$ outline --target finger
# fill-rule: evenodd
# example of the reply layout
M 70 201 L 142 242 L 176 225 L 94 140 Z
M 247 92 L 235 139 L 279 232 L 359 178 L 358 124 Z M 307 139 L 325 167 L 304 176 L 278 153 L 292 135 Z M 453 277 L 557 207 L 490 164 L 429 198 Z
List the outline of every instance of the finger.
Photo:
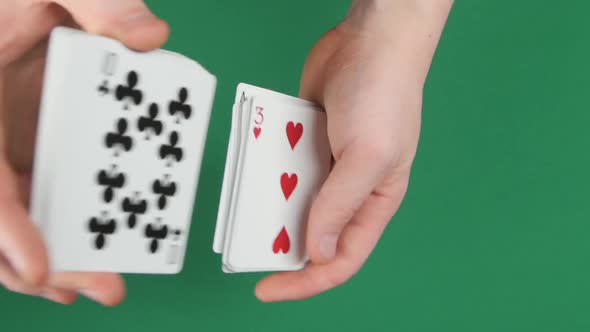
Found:
M 71 304 L 75 302 L 77 298 L 77 293 L 73 291 L 55 288 L 53 287 L 46 287 L 39 295 L 51 301 L 62 304 L 67 305 Z
M 0 68 L 15 60 L 45 37 L 49 31 L 68 15 L 63 9 L 56 5 L 51 3 L 37 3 L 30 5 L 26 2 L 22 1 L 7 2 L 9 3 L 0 4 L 0 13 L 2 10 L 3 6 L 12 6 L 6 9 L 7 17 L 3 17 L 6 31 L 10 31 L 10 33 L 5 33 L 0 40 Z
M 0 161 L 0 180 L 3 184 L 0 188 L 0 254 L 4 256 L 8 263 L 25 282 L 34 285 L 38 285 L 42 283 L 46 280 L 48 273 L 48 260 L 43 240 L 37 229 L 30 221 L 27 213 L 19 199 L 19 193 L 14 175 L 4 161 Z
M 104 305 L 110 306 L 114 306 L 120 303 L 125 298 L 125 288 L 123 279 L 118 274 L 110 273 L 94 273 L 72 272 L 60 272 L 51 276 L 48 284 L 54 287 L 78 292 L 91 299 Z
M 168 37 L 169 31 L 169 27 L 166 22 L 156 17 L 141 0 L 56 0 L 54 1 L 64 7 L 73 17 L 78 24 L 84 29 L 89 32 L 108 36 L 119 40 L 129 47 L 136 50 L 145 51 L 151 50 L 159 47 L 164 44 Z
M 326 264 L 312 263 L 304 269 L 300 271 L 280 273 L 272 275 L 259 282 L 256 289 L 256 295 L 261 301 L 270 302 L 304 299 L 318 294 L 343 284 L 356 274 L 370 255 L 382 234 L 385 227 L 397 209 L 405 192 L 406 185 L 401 182 L 394 191 L 401 193 L 392 197 L 388 197 L 376 194 L 372 194 L 358 211 L 354 218 L 345 228 L 341 234 L 336 257 L 330 262 Z
M 339 236 L 342 230 L 380 181 L 382 181 L 390 165 L 385 156 L 392 153 L 387 151 L 383 147 L 370 143 L 359 142 L 353 144 L 343 152 L 318 194 L 311 207 L 307 227 L 306 245 L 311 261 L 315 263 L 326 263 L 334 257 Z
M 27 283 L 23 281 L 20 277 L 14 270 L 6 258 L 0 256 L 0 283 L 5 286 L 8 290 L 19 293 L 30 295 L 34 295 L 39 293 L 42 287 L 43 286 L 37 285 L 32 285 Z
M 54 287 L 38 286 L 34 286 L 26 283 L 21 279 L 19 277 L 10 266 L 7 260 L 0 256 L 0 284 L 4 285 L 4 287 L 13 292 L 34 296 L 40 296 L 57 303 L 66 304 L 70 304 L 74 302 L 76 298 L 76 293 L 67 290 L 59 289 Z

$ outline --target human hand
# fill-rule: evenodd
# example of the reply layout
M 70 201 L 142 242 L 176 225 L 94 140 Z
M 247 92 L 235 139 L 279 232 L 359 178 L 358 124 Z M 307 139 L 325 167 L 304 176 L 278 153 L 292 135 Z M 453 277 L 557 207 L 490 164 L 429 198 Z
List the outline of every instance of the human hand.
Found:
M 153 15 L 141 0 L 56 0 L 55 4 L 48 0 L 1 0 L 0 5 L 0 26 L 4 34 L 0 37 L 0 164 L 0 253 L 0 284 L 15 292 L 43 297 L 56 302 L 66 304 L 74 302 L 78 292 L 104 305 L 114 305 L 123 300 L 125 293 L 124 283 L 120 275 L 109 273 L 51 273 L 45 246 L 38 231 L 29 218 L 28 205 L 37 116 L 46 52 L 46 38 L 53 27 L 60 25 L 82 28 L 87 31 L 116 38 L 132 49 L 146 51 L 160 47 L 166 40 L 169 32 L 167 24 Z
M 306 246 L 311 262 L 302 271 L 278 273 L 262 280 L 257 286 L 256 295 L 261 301 L 275 301 L 303 299 L 343 284 L 359 271 L 374 248 L 388 223 L 399 207 L 406 192 L 419 137 L 423 87 L 435 48 L 451 5 L 451 1 L 429 0 L 360 0 L 354 2 L 349 16 L 339 25 L 321 38 L 309 55 L 302 75 L 300 95 L 304 98 L 318 102 L 326 109 L 328 120 L 328 135 L 335 162 L 334 168 L 312 204 L 307 225 Z

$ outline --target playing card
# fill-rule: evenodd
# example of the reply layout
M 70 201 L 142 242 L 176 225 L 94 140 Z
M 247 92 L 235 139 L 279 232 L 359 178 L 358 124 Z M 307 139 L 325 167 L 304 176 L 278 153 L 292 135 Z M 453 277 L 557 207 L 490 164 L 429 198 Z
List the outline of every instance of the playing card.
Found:
M 230 272 L 293 270 L 302 268 L 307 260 L 304 245 L 304 228 L 311 200 L 327 176 L 330 168 L 331 158 L 326 130 L 326 113 L 313 103 L 284 95 L 268 90 L 240 84 L 237 90 L 236 103 L 233 113 L 229 147 L 214 243 L 214 251 L 223 253 L 223 271 Z
M 51 35 L 41 107 L 33 177 L 31 214 L 40 228 L 47 245 L 52 269 L 56 271 L 101 271 L 125 273 L 177 273 L 182 269 L 205 142 L 217 79 L 189 58 L 163 50 L 141 53 L 129 50 L 117 41 L 66 28 L 57 28 Z
M 322 111 L 316 104 L 310 101 L 292 96 L 268 89 L 260 87 L 245 83 L 241 83 L 237 85 L 237 90 L 235 98 L 236 105 L 243 97 L 252 98 L 256 97 L 260 98 L 271 99 L 279 103 L 284 104 L 289 104 L 295 106 L 304 107 L 308 107 L 313 108 L 317 110 Z
M 224 171 L 224 177 L 221 190 L 220 200 L 214 237 L 213 248 L 214 252 L 221 253 L 222 251 L 228 217 L 229 217 L 229 204 L 236 189 L 234 186 L 241 147 L 240 144 L 242 141 L 241 137 L 243 132 L 245 132 L 245 128 L 242 128 L 242 117 L 244 106 L 246 102 L 245 98 L 236 105 L 234 105 L 232 112 L 232 121 Z
M 229 211 L 229 204 L 232 200 L 232 194 L 237 189 L 238 183 L 234 184 L 236 180 L 236 175 L 240 153 L 240 143 L 246 139 L 242 135 L 246 131 L 248 123 L 241 118 L 249 116 L 253 98 L 256 96 L 264 96 L 265 99 L 270 99 L 279 103 L 305 108 L 309 108 L 320 112 L 324 111 L 312 102 L 267 89 L 244 83 L 240 83 L 237 87 L 236 95 L 232 115 L 232 120 L 224 173 L 219 209 L 214 237 L 213 246 L 213 251 L 220 254 L 223 250 L 223 243 L 225 236 Z

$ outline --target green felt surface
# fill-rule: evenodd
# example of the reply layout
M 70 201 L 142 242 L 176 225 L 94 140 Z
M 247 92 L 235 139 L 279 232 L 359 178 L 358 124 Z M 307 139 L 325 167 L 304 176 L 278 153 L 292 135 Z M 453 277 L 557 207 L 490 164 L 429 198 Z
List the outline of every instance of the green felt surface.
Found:
M 230 110 L 237 82 L 244 81 L 296 95 L 301 67 L 315 40 L 345 15 L 349 1 L 329 0 L 272 1 L 268 0 L 230 1 L 149 0 L 152 9 L 171 23 L 172 35 L 165 48 L 193 57 L 217 76 L 219 81 L 184 272 L 174 276 L 127 276 L 128 295 L 123 305 L 105 309 L 83 298 L 70 308 L 0 290 L 0 331 L 276 331 L 405 331 L 590 331 L 590 267 L 590 166 L 590 111 L 588 105 L 590 47 L 588 41 L 590 2 L 581 1 L 555 2 L 527 0 L 456 1 L 436 55 L 425 91 L 422 135 L 407 198 L 362 271 L 346 285 L 307 301 L 262 305 L 252 293 L 259 274 L 225 275 L 211 246 L 230 122 Z

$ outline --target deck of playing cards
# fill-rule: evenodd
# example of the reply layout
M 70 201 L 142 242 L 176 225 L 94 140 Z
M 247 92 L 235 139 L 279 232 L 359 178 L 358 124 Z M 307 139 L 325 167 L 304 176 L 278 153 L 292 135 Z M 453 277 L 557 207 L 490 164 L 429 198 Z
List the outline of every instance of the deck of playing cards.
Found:
M 51 32 L 39 119 L 32 184 L 31 215 L 41 231 L 48 249 L 51 267 L 55 271 L 103 271 L 125 273 L 176 273 L 182 270 L 203 153 L 216 85 L 216 78 L 195 62 L 183 56 L 166 51 L 134 52 L 115 40 L 71 29 L 60 27 Z
M 304 267 L 307 260 L 305 245 L 305 226 L 312 200 L 329 173 L 332 159 L 327 133 L 326 114 L 323 110 L 310 102 L 246 84 L 240 84 L 237 89 L 233 110 L 230 136 L 216 228 L 214 238 L 213 251 L 222 254 L 223 270 L 228 273 L 245 272 L 298 270 Z

